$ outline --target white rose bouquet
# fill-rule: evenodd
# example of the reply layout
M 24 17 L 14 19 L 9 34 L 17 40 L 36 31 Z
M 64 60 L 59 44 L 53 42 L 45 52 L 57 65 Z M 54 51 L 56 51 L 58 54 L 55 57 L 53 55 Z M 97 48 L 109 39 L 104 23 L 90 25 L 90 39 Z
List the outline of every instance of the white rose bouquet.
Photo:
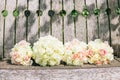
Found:
M 78 41 L 80 40 L 74 39 L 70 42 L 65 43 L 65 52 L 64 56 L 63 61 L 66 62 L 67 65 L 83 65 L 83 63 L 87 63 L 87 53 L 86 55 L 87 44 L 83 42 Z
M 33 47 L 34 55 L 33 53 L 33 58 L 37 64 L 41 65 L 42 66 L 48 66 L 46 65 L 50 66 L 59 65 L 61 60 L 62 60 L 62 59 L 64 52 L 64 48 L 62 42 L 61 42 L 57 39 L 55 37 L 49 36 L 44 36 L 46 37 L 42 37 L 38 40 L 40 41 L 35 42 Z
M 25 65 L 32 65 L 32 60 L 31 59 L 33 52 L 31 48 L 30 43 L 29 43 L 24 40 L 23 40 L 18 43 L 16 43 L 16 44 L 10 53 L 11 61 L 12 64 Z
M 103 40 L 97 39 L 94 41 L 90 41 L 88 44 L 88 62 L 91 64 L 97 64 L 98 65 L 111 63 L 109 62 L 112 61 L 114 59 L 113 52 L 113 48 L 109 46 L 109 45 L 107 41 L 103 42 L 101 41 Z

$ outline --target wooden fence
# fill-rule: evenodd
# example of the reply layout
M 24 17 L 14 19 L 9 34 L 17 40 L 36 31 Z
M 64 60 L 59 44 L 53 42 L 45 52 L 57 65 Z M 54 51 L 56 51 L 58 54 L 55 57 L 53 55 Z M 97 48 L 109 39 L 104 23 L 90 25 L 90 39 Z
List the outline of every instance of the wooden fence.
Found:
M 63 43 L 73 39 L 74 38 L 78 38 L 79 40 L 87 42 L 94 39 L 98 38 L 109 41 L 109 44 L 114 48 L 116 56 L 120 57 L 120 1 L 118 0 L 0 0 L 0 35 L 1 33 L 0 40 L 0 54 L 1 58 L 10 56 L 9 55 L 10 50 L 14 45 L 15 43 L 20 41 L 21 40 L 25 39 L 32 43 L 34 42 L 41 36 L 49 35 L 50 34 L 56 37 L 60 40 L 64 42 Z M 75 10 L 79 11 L 78 12 L 78 16 L 76 11 Z M 100 10 L 100 15 L 99 13 Z

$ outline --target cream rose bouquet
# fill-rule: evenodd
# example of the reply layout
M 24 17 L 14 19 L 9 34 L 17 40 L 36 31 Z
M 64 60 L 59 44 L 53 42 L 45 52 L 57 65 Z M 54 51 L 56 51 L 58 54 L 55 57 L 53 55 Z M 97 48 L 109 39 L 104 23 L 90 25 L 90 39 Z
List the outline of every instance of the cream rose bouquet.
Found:
M 114 59 L 113 52 L 113 48 L 109 46 L 108 42 L 104 41 L 106 42 L 101 41 L 103 40 L 97 39 L 94 41 L 90 41 L 88 44 L 88 62 L 91 64 L 97 64 L 98 65 L 111 63 L 109 62 L 112 61 Z
M 65 43 L 65 47 L 64 45 L 65 49 L 65 53 L 63 59 L 64 63 L 65 61 L 67 65 L 83 65 L 83 63 L 87 63 L 87 53 L 86 55 L 87 44 L 83 42 L 78 41 L 80 40 L 74 39 L 70 42 Z
M 61 42 L 57 39 L 55 37 L 49 36 L 44 36 L 46 37 L 41 37 L 38 41 L 34 43 L 33 50 L 34 51 L 33 58 L 37 64 L 41 65 L 42 66 L 48 66 L 46 65 L 50 66 L 59 65 L 61 60 L 62 60 L 62 59 L 64 52 L 64 48 L 62 42 Z
M 29 43 L 24 40 L 23 40 L 18 43 L 16 43 L 16 44 L 10 53 L 11 61 L 12 64 L 25 65 L 31 65 L 32 63 L 31 57 L 32 57 L 33 52 L 31 48 L 30 43 Z

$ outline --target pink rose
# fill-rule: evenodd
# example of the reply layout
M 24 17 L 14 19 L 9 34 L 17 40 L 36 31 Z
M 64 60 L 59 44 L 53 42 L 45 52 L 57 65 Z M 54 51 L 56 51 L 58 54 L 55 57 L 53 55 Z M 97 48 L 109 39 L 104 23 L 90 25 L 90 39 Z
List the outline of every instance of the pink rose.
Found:
M 30 61 L 30 58 L 32 57 L 26 56 L 24 58 L 25 61 Z
M 15 59 L 19 57 L 19 53 L 17 52 L 12 52 L 11 54 L 13 55 L 11 55 L 13 59 Z
M 100 49 L 100 54 L 101 56 L 105 56 L 107 54 L 106 50 L 102 49 Z
M 87 55 L 88 57 L 92 57 L 93 55 L 93 51 L 89 49 L 88 51 L 87 49 Z
M 79 59 L 80 58 L 80 54 L 79 53 L 75 53 L 74 55 L 73 53 L 73 59 Z

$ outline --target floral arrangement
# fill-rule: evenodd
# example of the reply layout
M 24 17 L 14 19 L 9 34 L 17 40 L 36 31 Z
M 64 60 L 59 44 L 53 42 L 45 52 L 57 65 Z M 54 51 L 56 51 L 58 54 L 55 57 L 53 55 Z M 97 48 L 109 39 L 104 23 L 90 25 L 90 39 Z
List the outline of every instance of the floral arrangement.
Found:
M 37 64 L 41 65 L 42 66 L 46 66 L 47 65 L 51 66 L 55 65 L 59 65 L 61 60 L 62 60 L 62 59 L 64 52 L 64 47 L 62 43 L 63 42 L 61 42 L 57 39 L 55 37 L 49 36 L 44 36 L 46 37 L 42 37 L 38 40 L 40 41 L 35 42 L 33 47 L 34 55 L 33 53 L 33 58 Z
M 87 44 L 83 42 L 78 41 L 80 40 L 74 39 L 70 42 L 65 43 L 65 52 L 64 56 L 63 61 L 67 63 L 67 65 L 83 65 L 83 63 L 87 63 L 88 59 L 87 61 L 87 56 L 86 52 L 87 48 Z
M 60 42 L 57 38 L 50 36 L 44 36 L 46 37 L 41 37 L 38 41 L 34 43 L 33 47 L 31 49 L 30 43 L 29 43 L 24 40 L 23 40 L 16 44 L 10 53 L 11 60 L 12 64 L 25 65 L 32 65 L 33 61 L 32 62 L 31 57 L 34 61 L 36 63 L 42 66 L 49 66 L 60 65 L 61 61 L 65 62 L 68 65 L 78 65 L 82 66 L 82 65 L 87 63 L 91 64 L 100 65 L 104 64 L 108 64 L 114 59 L 113 52 L 113 48 L 111 47 L 110 46 L 107 41 L 103 42 L 102 40 L 98 39 L 91 41 L 87 44 L 78 40 L 79 39 L 73 39 L 72 41 L 68 42 L 63 45 L 61 41 Z
M 90 41 L 88 44 L 88 52 L 87 50 L 88 54 L 88 62 L 91 64 L 95 64 L 99 65 L 104 64 L 109 64 L 111 60 L 112 61 L 114 59 L 113 52 L 113 48 L 109 46 L 108 42 L 104 41 L 106 42 L 101 41 L 103 40 L 97 39 L 94 41 Z
M 29 43 L 24 40 L 23 40 L 18 43 L 16 43 L 16 44 L 10 53 L 11 61 L 12 64 L 25 65 L 32 65 L 32 60 L 31 59 L 33 52 L 31 48 L 30 43 Z

